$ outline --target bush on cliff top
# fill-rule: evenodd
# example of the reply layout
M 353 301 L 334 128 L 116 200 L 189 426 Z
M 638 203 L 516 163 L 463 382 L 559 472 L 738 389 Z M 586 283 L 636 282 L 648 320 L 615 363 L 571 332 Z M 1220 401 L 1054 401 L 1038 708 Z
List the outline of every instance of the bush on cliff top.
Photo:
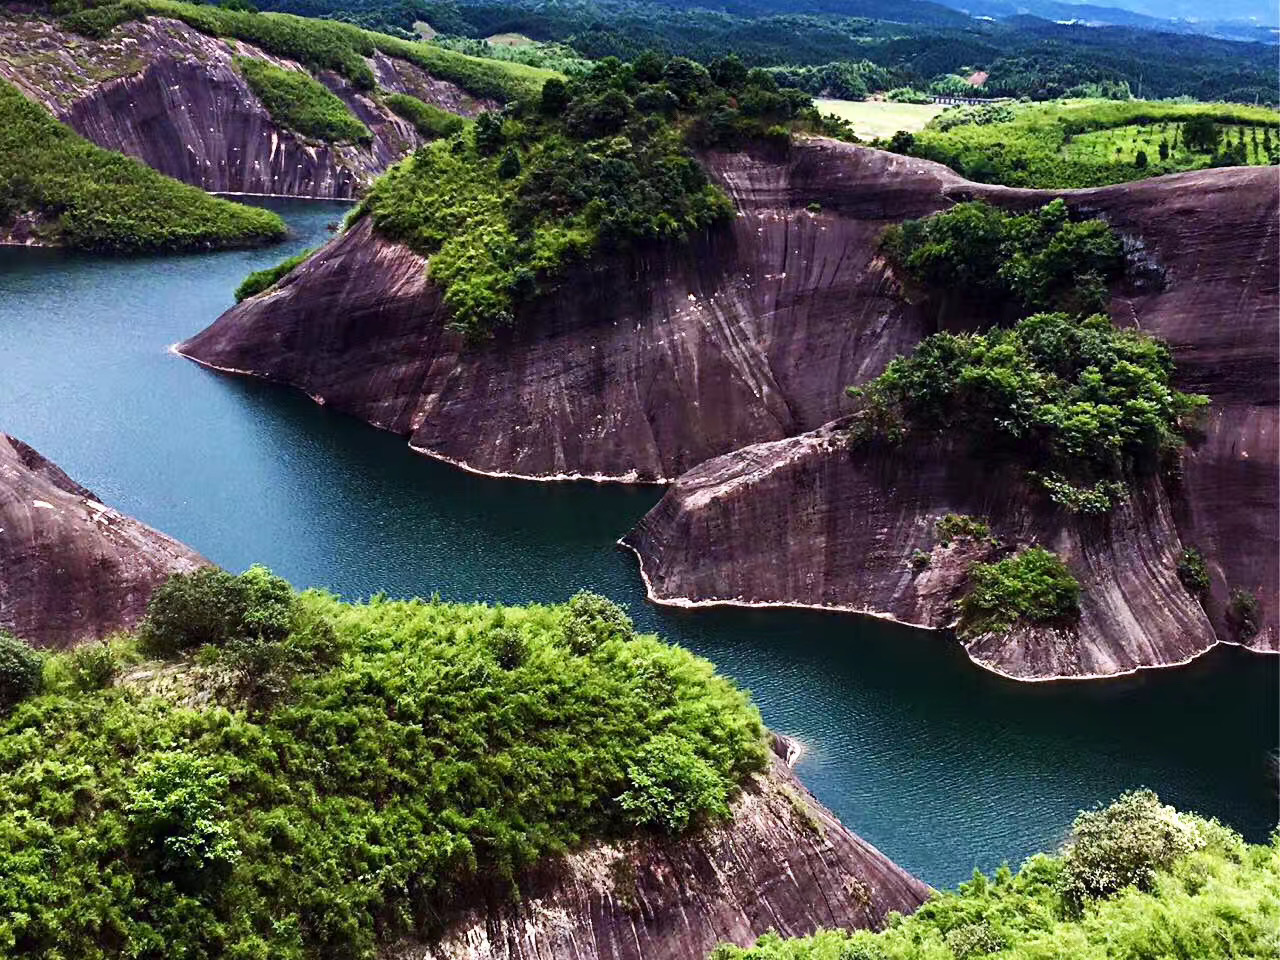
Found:
M 1027 310 L 1063 310 L 1077 314 L 1106 310 L 1108 298 L 1107 284 L 1122 275 L 1125 263 L 1121 242 L 1103 220 L 1070 221 L 1064 200 L 1056 199 L 1038 210 L 1017 216 L 980 201 L 962 203 L 945 212 L 887 228 L 881 239 L 881 248 L 898 271 L 933 294 L 961 296 L 990 309 L 993 303 L 1006 303 Z
M 778 124 L 808 124 L 812 111 L 807 94 L 778 89 L 765 70 L 731 75 L 732 88 L 717 86 L 706 67 L 677 57 L 666 61 L 654 55 L 629 66 L 613 59 L 599 62 L 589 75 L 566 82 L 548 80 L 538 101 L 524 101 L 500 114 L 482 114 L 468 130 L 418 150 L 412 158 L 393 168 L 373 186 L 361 209 L 372 216 L 375 229 L 430 257 L 429 274 L 443 288 L 453 327 L 475 339 L 514 319 L 517 305 L 554 286 L 566 266 L 601 249 L 617 249 L 651 240 L 678 241 L 733 215 L 726 194 L 709 182 L 688 147 L 734 144 L 764 137 L 777 127 L 785 144 L 790 133 Z
M 852 428 L 854 439 L 899 441 L 908 435 L 958 436 L 991 455 L 1004 456 L 1037 468 L 1035 477 L 1067 507 L 1071 490 L 1095 494 L 1109 506 L 1117 487 L 1105 485 L 1153 470 L 1182 449 L 1184 422 L 1209 401 L 1205 397 L 1182 393 L 1171 388 L 1172 358 L 1165 344 L 1131 330 L 1116 330 L 1104 315 L 1078 319 L 1062 313 L 1043 313 L 1024 318 L 1011 329 L 995 329 L 983 334 L 938 333 L 925 339 L 911 355 L 895 358 L 879 378 L 848 392 L 862 403 Z
M 528 866 L 597 838 L 632 834 L 650 824 L 673 831 L 723 814 L 739 783 L 766 760 L 762 723 L 748 699 L 701 658 L 632 631 L 624 615 L 604 599 L 583 595 L 571 606 L 508 608 L 378 599 L 352 606 L 315 591 L 294 597 L 264 570 L 236 576 L 213 571 L 187 575 L 159 592 L 142 631 L 161 649 L 192 651 L 170 671 L 83 693 L 69 682 L 24 699 L 0 724 L 0 954 L 37 958 L 142 957 L 374 958 L 379 944 L 405 934 L 431 937 L 451 909 L 492 891 L 501 895 Z M 247 669 L 273 684 L 266 692 L 241 684 Z M 162 680 L 188 691 L 162 695 Z
M 1280 833 L 1268 844 L 1250 845 L 1221 824 L 1174 811 L 1146 790 L 1127 794 L 1106 809 L 1081 814 L 1063 851 L 1055 856 L 1040 854 L 1029 859 L 1016 874 L 1004 866 L 989 877 L 978 872 L 954 891 L 938 892 L 911 917 L 893 917 L 883 933 L 830 931 L 790 940 L 769 933 L 752 948 L 721 946 L 713 954 L 714 960 L 973 960 L 990 954 L 1004 960 L 1140 960 L 1228 960 L 1274 956 L 1280 913 Z
M 132 159 L 95 146 L 53 118 L 42 106 L 26 99 L 16 88 L 0 79 L 0 227 L 9 226 L 18 215 L 33 213 L 40 219 L 36 234 L 43 240 L 79 249 L 115 253 L 199 249 L 253 244 L 282 238 L 286 227 L 275 213 L 213 197 L 197 188 L 177 182 Z
M 364 123 L 354 116 L 345 103 L 309 74 L 279 68 L 252 57 L 236 57 L 234 63 L 277 125 L 306 137 L 332 142 L 371 143 L 372 135 Z

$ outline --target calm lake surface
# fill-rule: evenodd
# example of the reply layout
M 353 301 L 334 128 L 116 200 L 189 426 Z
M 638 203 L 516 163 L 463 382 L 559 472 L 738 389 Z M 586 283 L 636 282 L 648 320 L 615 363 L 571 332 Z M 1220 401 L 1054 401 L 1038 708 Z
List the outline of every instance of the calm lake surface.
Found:
M 586 586 L 627 604 L 638 623 L 705 656 L 752 691 L 768 723 L 807 745 L 799 771 L 807 785 L 850 826 L 911 871 L 939 886 L 1057 844 L 1077 810 L 1112 798 L 1128 787 L 1147 784 L 1177 806 L 1217 816 L 1260 841 L 1276 823 L 1277 661 L 1222 648 L 1188 668 L 1088 685 L 1021 685 L 979 671 L 942 637 L 846 616 L 784 611 L 669 611 L 645 603 L 634 557 L 614 543 L 658 498 L 658 489 L 487 480 L 414 455 L 402 440 L 317 407 L 299 393 L 213 374 L 168 352 L 169 345 L 203 328 L 233 303 L 232 290 L 246 274 L 323 240 L 346 207 L 316 202 L 277 202 L 297 237 L 271 249 L 171 258 L 105 260 L 23 249 L 0 249 L 0 428 L 32 444 L 109 503 L 188 543 L 228 569 L 263 562 L 299 586 L 325 586 L 354 599 L 382 589 L 392 596 L 439 594 L 456 600 L 556 601 Z

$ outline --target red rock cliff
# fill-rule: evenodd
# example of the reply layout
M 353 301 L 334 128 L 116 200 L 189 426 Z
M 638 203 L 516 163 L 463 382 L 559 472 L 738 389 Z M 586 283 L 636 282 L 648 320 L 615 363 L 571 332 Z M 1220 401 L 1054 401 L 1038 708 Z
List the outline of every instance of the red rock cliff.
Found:
M 192 570 L 208 562 L 189 548 L 99 502 L 98 496 L 71 480 L 63 471 L 19 440 L 0 434 L 0 627 L 38 646 L 63 648 L 133 626 L 142 616 L 153 588 L 173 573 Z
M 57 118 L 97 145 L 133 156 L 162 173 L 210 191 L 342 199 L 356 196 L 374 177 L 418 145 L 420 138 L 414 127 L 331 71 L 318 76 L 374 134 L 370 146 L 312 141 L 277 127 L 233 64 L 235 55 L 251 56 L 282 67 L 302 69 L 298 63 L 269 55 L 248 43 L 210 37 L 181 22 L 157 17 L 122 24 L 102 40 L 93 40 L 64 31 L 46 20 L 0 13 L 0 75 L 49 108 Z M 459 114 L 475 114 L 492 103 L 471 98 L 454 85 L 434 78 L 414 65 L 379 54 L 369 60 L 382 89 L 411 94 Z

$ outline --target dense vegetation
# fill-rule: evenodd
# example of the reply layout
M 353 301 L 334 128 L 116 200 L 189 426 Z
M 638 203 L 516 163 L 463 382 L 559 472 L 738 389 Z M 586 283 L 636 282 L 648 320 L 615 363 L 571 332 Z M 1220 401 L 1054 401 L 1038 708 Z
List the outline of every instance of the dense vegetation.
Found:
M 1172 358 L 1165 344 L 1131 330 L 1116 330 L 1104 315 L 1081 318 L 1064 313 L 1039 313 L 1023 319 L 1012 328 L 972 334 L 939 333 L 926 338 L 911 355 L 894 359 L 879 378 L 849 392 L 862 402 L 852 429 L 856 440 L 897 442 L 908 436 L 955 436 L 983 451 L 985 457 L 1007 458 L 1023 464 L 1054 501 L 1069 510 L 1091 513 L 1108 511 L 1132 476 L 1157 470 L 1181 451 L 1185 421 L 1208 400 L 1171 389 Z
M 722 945 L 713 960 L 965 960 L 988 956 L 1002 960 L 1230 960 L 1273 956 L 1280 919 L 1280 833 L 1269 844 L 1250 845 L 1222 824 L 1172 810 L 1149 791 L 1136 791 L 1104 809 L 1080 814 L 1065 847 L 1056 855 L 1037 854 L 1015 873 L 1005 866 L 989 877 L 979 873 L 956 890 L 938 893 L 913 915 L 893 919 L 882 933 L 827 931 L 793 941 L 766 934 L 751 950 Z
M 286 233 L 282 220 L 271 212 L 226 201 L 161 175 L 140 162 L 97 147 L 54 119 L 43 107 L 26 99 L 16 88 L 0 80 L 0 227 L 9 226 L 19 215 L 35 213 L 38 238 L 72 248 L 115 253 L 199 249 L 259 243 L 280 238 Z
M 298 71 L 279 68 L 255 58 L 237 57 L 234 64 L 277 125 L 304 136 L 331 142 L 369 143 L 373 139 L 369 129 L 353 115 L 345 103 L 310 75 Z
M 1189 104 L 1165 102 L 1080 100 L 1060 103 L 983 106 L 946 111 L 913 136 L 896 138 L 889 148 L 946 164 L 972 180 L 1017 186 L 1057 188 L 1096 186 L 1213 165 L 1270 164 L 1280 159 L 1280 115 L 1274 110 L 1228 104 Z
M 1128 88 L 1147 97 L 1191 96 L 1201 100 L 1276 103 L 1279 84 L 1273 47 L 1260 43 L 1237 43 L 1204 36 L 1183 36 L 1124 27 L 1094 28 L 1016 16 L 996 22 L 975 20 L 936 4 L 879 0 L 808 0 L 711 4 L 701 0 L 660 3 L 645 0 L 264 0 L 264 7 L 317 16 L 331 16 L 406 35 L 422 20 L 443 33 L 478 38 L 514 32 L 539 40 L 564 42 L 586 58 L 617 56 L 628 61 L 648 49 L 703 61 L 736 52 L 751 66 L 818 65 L 866 59 L 893 73 L 893 87 L 927 88 L 934 80 L 979 69 L 989 72 L 985 87 L 989 95 L 1045 99 Z
M 1071 221 L 1064 201 L 1056 199 L 1038 210 L 1017 216 L 980 201 L 962 203 L 940 214 L 917 220 L 909 220 L 885 230 L 879 246 L 901 277 L 935 297 L 965 300 L 989 310 L 1003 305 L 1022 314 L 1032 310 L 1064 310 L 1078 314 L 1104 310 L 1108 301 L 1108 284 L 1124 273 L 1125 259 L 1121 241 L 1103 220 Z
M 969 587 L 960 602 L 961 617 L 956 631 L 962 637 L 990 633 L 1004 633 L 1018 625 L 1045 626 L 1070 626 L 1079 615 L 1080 584 L 1055 554 L 1040 547 L 1033 547 L 993 563 L 976 563 L 968 569 Z
M 102 36 L 123 21 L 154 15 L 178 19 L 211 36 L 228 37 L 250 42 L 274 55 L 296 59 L 311 70 L 330 69 L 342 74 L 361 90 L 373 90 L 376 81 L 365 58 L 379 52 L 414 63 L 438 78 L 451 81 L 472 94 L 502 100 L 536 96 L 543 82 L 555 73 L 519 63 L 479 59 L 444 48 L 365 30 L 350 24 L 275 13 L 263 13 L 167 0 L 113 0 L 98 5 L 91 0 L 54 0 L 53 9 L 66 14 L 63 21 L 68 27 L 91 36 Z
M 596 837 L 674 830 L 723 815 L 741 780 L 766 759 L 760 718 L 745 697 L 703 660 L 634 631 L 624 612 L 603 598 L 583 593 L 564 606 L 511 608 L 375 599 L 354 607 L 314 591 L 296 597 L 284 582 L 258 567 L 240 576 L 210 570 L 176 578 L 156 594 L 137 638 L 47 661 L 42 690 L 8 705 L 0 724 L 0 953 L 31 958 L 373 958 L 378 944 L 405 934 L 436 934 L 452 908 L 513 887 L 525 867 Z M 172 660 L 159 674 L 129 669 L 142 653 Z
M 461 117 L 407 94 L 391 94 L 384 97 L 385 104 L 393 111 L 411 122 L 424 138 L 433 139 L 450 136 L 461 131 L 467 122 Z
M 272 286 L 308 258 L 316 250 L 307 249 L 273 266 L 252 272 L 240 284 L 234 292 L 236 303 L 264 291 Z
M 517 304 L 551 287 L 568 264 L 595 251 L 655 240 L 679 240 L 733 215 L 729 199 L 707 179 L 688 147 L 733 144 L 763 137 L 785 149 L 791 125 L 819 122 L 805 93 L 778 88 L 767 71 L 749 71 L 735 57 L 715 62 L 707 68 L 688 60 L 650 55 L 630 64 L 605 59 L 583 78 L 547 81 L 538 102 L 522 102 L 501 113 L 483 114 L 468 130 L 422 148 L 379 180 L 361 205 L 379 231 L 430 256 L 429 276 L 443 288 L 453 327 L 475 338 L 513 320 Z

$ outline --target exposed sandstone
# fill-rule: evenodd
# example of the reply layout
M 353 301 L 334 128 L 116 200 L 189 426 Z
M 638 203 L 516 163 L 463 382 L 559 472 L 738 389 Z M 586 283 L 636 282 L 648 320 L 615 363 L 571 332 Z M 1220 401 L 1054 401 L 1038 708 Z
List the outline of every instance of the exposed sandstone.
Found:
M 709 155 L 707 165 L 733 197 L 740 214 L 732 225 L 689 242 L 603 259 L 522 312 L 517 328 L 471 348 L 448 331 L 438 291 L 425 278 L 426 260 L 373 234 L 366 222 L 334 241 L 275 288 L 234 308 L 179 350 L 204 364 L 291 384 L 327 404 L 409 437 L 412 448 L 483 472 L 540 478 L 583 476 L 628 480 L 670 480 L 709 458 L 762 442 L 682 480 L 632 539 L 644 556 L 655 599 L 809 604 L 871 610 L 929 626 L 946 622 L 953 597 L 928 612 L 901 598 L 905 561 L 936 514 L 950 510 L 1009 516 L 1010 536 L 1054 542 L 1078 564 L 1115 565 L 1094 581 L 1096 601 L 1076 637 L 1060 637 L 1032 657 L 1029 644 L 987 642 L 970 650 L 977 659 L 1015 676 L 1106 675 L 1184 661 L 1229 635 L 1222 612 L 1230 588 L 1256 590 L 1267 625 L 1251 646 L 1276 650 L 1280 538 L 1277 499 L 1278 229 L 1276 168 L 1210 170 L 1085 191 L 1031 191 L 969 183 L 936 164 L 817 139 L 795 146 L 786 160 L 742 153 Z M 1178 364 L 1177 385 L 1212 397 L 1204 436 L 1187 451 L 1181 484 L 1140 491 L 1134 506 L 1114 515 L 1104 533 L 1067 526 L 1027 490 L 1005 484 L 1010 503 L 965 510 L 945 490 L 878 488 L 873 527 L 841 534 L 887 539 L 895 545 L 876 568 L 868 544 L 826 548 L 818 517 L 872 497 L 867 481 L 817 463 L 824 445 L 808 439 L 769 445 L 819 428 L 850 410 L 842 388 L 870 379 L 934 328 L 934 309 L 909 301 L 874 250 L 882 227 L 976 196 L 1021 209 L 1061 195 L 1077 213 L 1107 218 L 1161 283 L 1125 282 L 1113 293 L 1112 318 L 1168 339 Z M 1183 545 L 1204 551 L 1213 581 L 1208 617 L 1169 578 Z M 938 482 L 981 489 L 992 468 L 975 464 Z M 827 478 L 825 506 L 795 486 Z M 915 453 L 927 477 L 945 472 L 926 450 Z M 962 327 L 985 319 L 956 315 L 946 321 Z M 796 516 L 793 501 L 812 503 L 811 515 Z M 793 568 L 785 577 L 773 569 L 782 555 Z M 870 585 L 865 563 L 887 578 Z
M 422 141 L 414 127 L 331 71 L 318 76 L 369 127 L 374 139 L 369 146 L 316 142 L 277 127 L 234 66 L 233 57 L 246 54 L 285 68 L 302 69 L 298 63 L 270 55 L 250 44 L 208 36 L 181 22 L 160 17 L 122 24 L 104 39 L 94 40 L 64 31 L 44 19 L 0 15 L 0 75 L 49 108 L 60 120 L 97 145 L 135 157 L 164 174 L 214 192 L 348 199 L 360 193 L 376 176 Z M 493 104 L 470 97 L 454 85 L 431 77 L 419 67 L 378 54 L 370 61 L 380 86 L 390 91 L 409 93 L 460 114 L 474 114 Z
M 439 291 L 426 281 L 426 260 L 373 234 L 367 221 L 335 240 L 271 291 L 242 303 L 178 350 L 204 363 L 293 385 L 336 408 L 408 437 L 414 449 L 479 471 L 536 478 L 587 477 L 624 480 L 669 480 L 707 458 L 758 440 L 780 438 L 816 427 L 847 410 L 843 387 L 870 378 L 927 332 L 921 312 L 901 298 L 874 250 L 874 239 L 888 222 L 930 212 L 944 202 L 940 188 L 954 176 L 934 164 L 824 141 L 797 148 L 787 162 L 745 154 L 712 155 L 706 162 L 734 199 L 740 213 L 732 225 L 690 240 L 606 258 L 567 277 L 557 291 L 522 310 L 517 327 L 476 348 L 448 331 Z M 805 210 L 811 200 L 823 204 L 821 214 Z
M 775 756 L 767 773 L 754 777 L 734 805 L 732 821 L 675 842 L 649 838 L 622 844 L 600 844 L 566 858 L 521 885 L 521 899 L 476 903 L 432 945 L 401 943 L 385 954 L 398 960 L 703 960 L 718 942 L 750 943 L 770 928 L 790 936 L 808 934 L 821 927 L 879 928 L 890 911 L 911 912 L 928 897 L 928 888 L 847 829 L 798 782 L 782 758 Z
M 967 564 L 945 564 L 916 575 L 908 565 L 913 551 L 934 549 L 933 524 L 948 511 L 990 517 L 997 534 L 1011 544 L 1039 543 L 1061 554 L 1083 585 L 1082 615 L 1078 629 L 980 638 L 965 644 L 975 662 L 1018 679 L 1107 676 L 1186 662 L 1220 641 L 1236 641 L 1223 613 L 1232 587 L 1254 591 L 1262 603 L 1264 628 L 1246 644 L 1259 652 L 1280 650 L 1277 602 L 1280 556 L 1277 495 L 1277 364 L 1280 360 L 1276 170 L 1263 168 L 1203 172 L 1066 195 L 1073 208 L 1104 216 L 1122 233 L 1141 244 L 1166 275 L 1163 289 L 1119 294 L 1112 302 L 1113 317 L 1166 339 L 1174 351 L 1179 388 L 1207 393 L 1212 403 L 1203 436 L 1192 439 L 1178 483 L 1149 482 L 1106 519 L 1083 519 L 1055 508 L 1007 469 L 945 445 L 890 452 L 850 451 L 836 423 L 814 434 L 733 452 L 687 474 L 626 539 L 639 553 L 651 596 L 660 602 L 794 604 L 862 610 L 933 628 L 952 623 Z M 1205 611 L 1181 586 L 1174 572 L 1183 547 L 1196 546 L 1207 558 L 1213 586 Z M 1044 194 L 974 187 L 998 201 L 1026 205 Z
M 142 617 L 152 590 L 172 573 L 191 570 L 208 562 L 180 543 L 101 503 L 98 497 L 21 441 L 0 433 L 0 627 L 38 646 L 62 648 L 132 626 Z

